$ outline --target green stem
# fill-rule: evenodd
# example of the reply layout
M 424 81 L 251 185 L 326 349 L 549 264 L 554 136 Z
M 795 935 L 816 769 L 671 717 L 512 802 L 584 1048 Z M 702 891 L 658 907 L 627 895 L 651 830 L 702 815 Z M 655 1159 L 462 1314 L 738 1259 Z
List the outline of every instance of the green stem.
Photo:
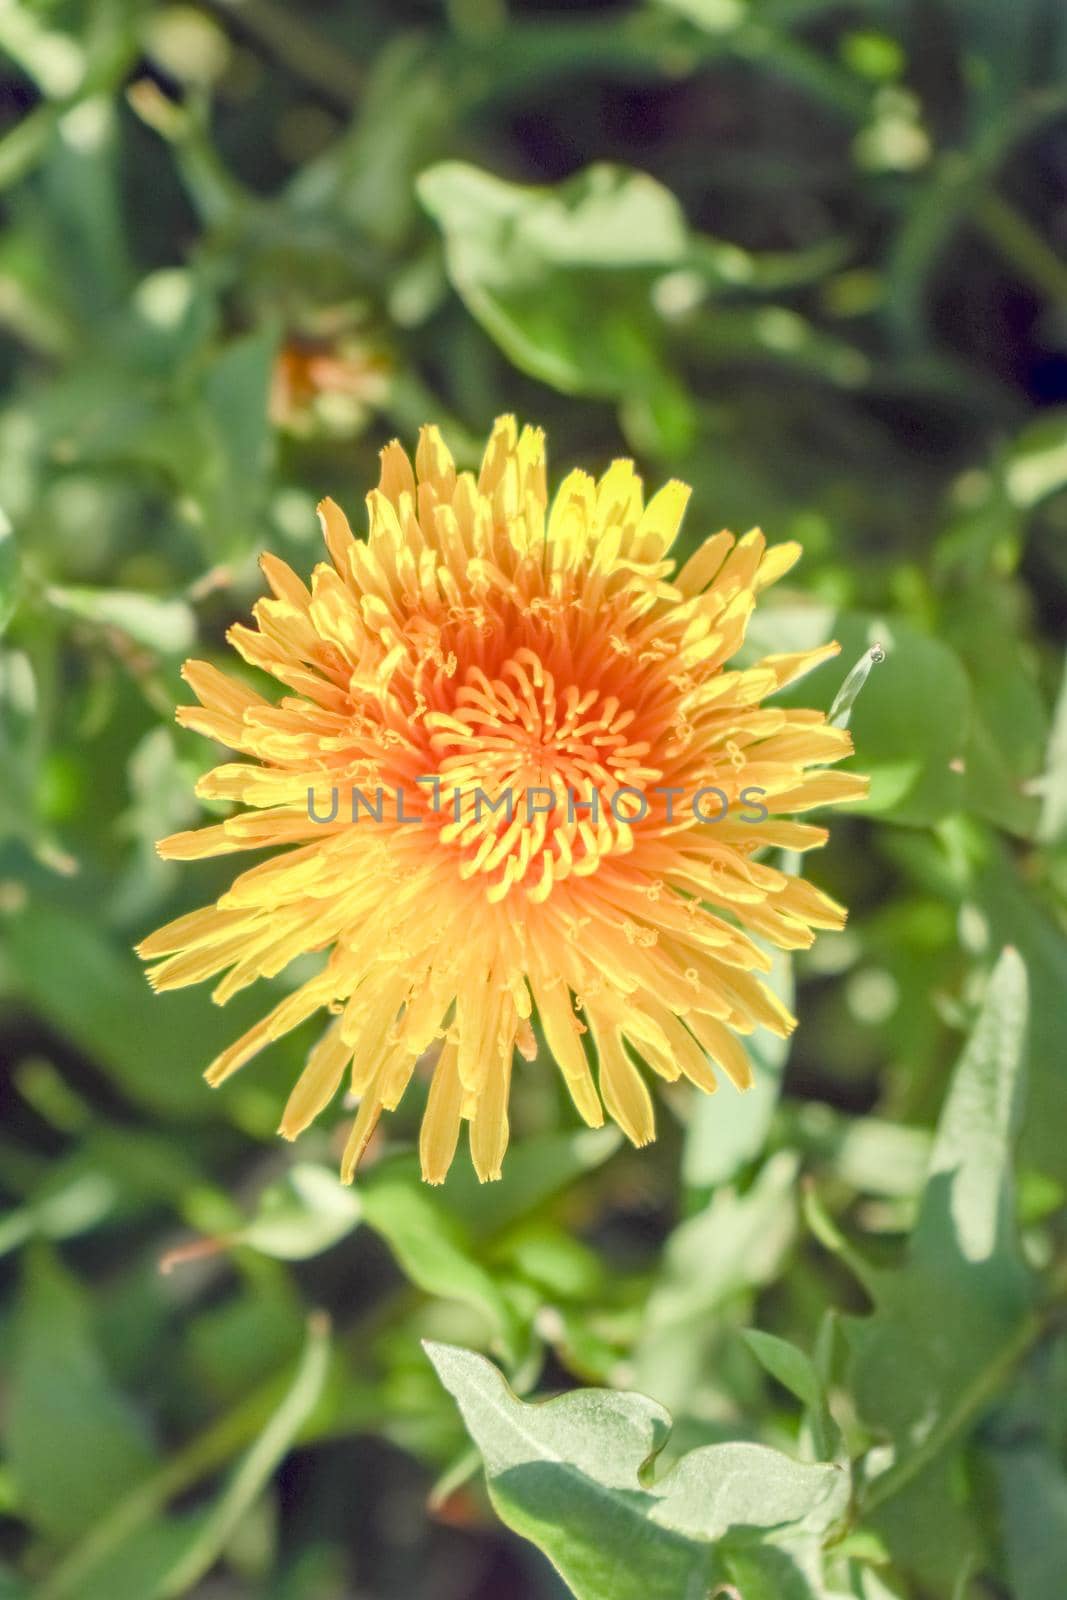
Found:
M 341 109 L 349 112 L 361 93 L 365 79 L 361 67 L 340 46 L 320 36 L 315 29 L 302 22 L 295 6 L 275 4 L 273 0 L 207 0 L 212 8 L 233 19 L 242 30 L 252 37 L 293 74 L 315 88 Z
M 973 211 L 974 220 L 1023 277 L 1050 300 L 1067 302 L 1067 266 L 1052 249 L 1027 218 L 995 191 L 990 189 L 985 191 L 976 201 Z
M 1039 1315 L 1025 1320 L 990 1363 L 980 1371 L 952 1409 L 914 1451 L 874 1480 L 862 1502 L 862 1509 L 865 1516 L 899 1492 L 924 1470 L 934 1459 L 995 1397 L 1015 1365 L 1045 1331 L 1048 1322 Z
M 62 1600 L 80 1593 L 83 1579 L 142 1525 L 165 1511 L 169 1502 L 230 1460 L 260 1432 L 276 1408 L 286 1387 L 286 1377 L 274 1378 L 177 1452 L 167 1463 L 126 1496 L 113 1509 L 50 1575 L 38 1590 L 38 1600 Z
M 183 1446 L 165 1464 L 123 1498 L 48 1576 L 37 1594 L 37 1600 L 76 1600 L 86 1574 L 91 1572 L 142 1525 L 164 1512 L 170 1502 L 225 1466 L 257 1437 L 275 1414 L 293 1379 L 288 1368 L 268 1379 L 229 1412 Z M 344 1347 L 354 1352 L 362 1349 L 377 1330 L 410 1307 L 415 1297 L 406 1284 L 380 1302 L 348 1329 Z M 300 1443 L 331 1435 L 331 1426 L 318 1427 L 312 1417 L 296 1435 Z

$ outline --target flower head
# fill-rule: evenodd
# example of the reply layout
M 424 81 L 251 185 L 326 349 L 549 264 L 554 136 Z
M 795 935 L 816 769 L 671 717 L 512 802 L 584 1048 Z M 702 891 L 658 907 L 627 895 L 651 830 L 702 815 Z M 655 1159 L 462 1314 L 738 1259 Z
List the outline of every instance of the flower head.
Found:
M 310 951 L 328 951 L 325 963 L 207 1069 L 214 1085 L 318 1010 L 333 1016 L 287 1102 L 280 1131 L 292 1139 L 328 1104 L 348 1071 L 359 1106 L 341 1167 L 349 1180 L 383 1109 L 395 1108 L 420 1061 L 433 1061 L 420 1145 L 425 1178 L 444 1178 L 465 1119 L 478 1176 L 498 1177 L 507 1141 L 512 1059 L 536 1056 L 535 1019 L 584 1121 L 599 1126 L 605 1109 L 638 1146 L 654 1137 L 654 1110 L 643 1070 L 716 1089 L 715 1065 L 741 1090 L 752 1078 L 740 1037 L 761 1024 L 784 1035 L 795 1021 L 758 975 L 770 966 L 764 946 L 807 947 L 816 928 L 840 928 L 846 913 L 817 888 L 755 856 L 767 846 L 802 851 L 825 842 L 825 830 L 789 819 L 796 813 L 863 794 L 865 779 L 829 769 L 852 745 L 820 712 L 762 705 L 765 698 L 838 648 L 769 656 L 745 669 L 730 669 L 759 592 L 789 569 L 800 548 L 716 533 L 676 573 L 669 555 L 690 491 L 671 481 L 645 504 L 632 462 L 616 461 L 600 480 L 572 471 L 548 506 L 542 434 L 503 418 L 494 426 L 478 477 L 457 470 L 436 429 L 423 429 L 413 467 L 397 442 L 385 448 L 365 539 L 356 539 L 333 501 L 319 507 L 330 563 L 315 567 L 310 588 L 272 555 L 261 564 L 274 596 L 254 606 L 255 627 L 234 626 L 228 638 L 246 662 L 274 676 L 288 691 L 274 702 L 201 661 L 182 669 L 201 705 L 179 708 L 178 720 L 245 756 L 206 775 L 197 792 L 244 807 L 222 823 L 162 840 L 161 855 L 180 860 L 272 846 L 287 848 L 241 875 L 215 905 L 179 918 L 139 946 L 159 990 L 217 977 L 218 1002 Z

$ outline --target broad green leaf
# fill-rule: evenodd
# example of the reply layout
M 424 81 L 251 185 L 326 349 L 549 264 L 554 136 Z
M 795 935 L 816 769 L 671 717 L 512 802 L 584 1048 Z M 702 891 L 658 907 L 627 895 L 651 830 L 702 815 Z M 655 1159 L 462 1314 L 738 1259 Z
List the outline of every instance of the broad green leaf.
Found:
M 812 1546 L 840 1519 L 849 1498 L 848 1472 L 830 1464 L 803 1465 L 765 1446 L 733 1442 L 694 1450 L 656 1478 L 653 1464 L 670 1434 L 670 1415 L 644 1395 L 584 1389 L 533 1405 L 518 1400 L 493 1364 L 469 1351 L 432 1343 L 426 1349 L 444 1385 L 454 1395 L 468 1430 L 484 1459 L 490 1496 L 501 1520 L 540 1547 L 580 1600 L 703 1600 L 716 1583 L 743 1582 L 745 1594 L 814 1600 L 807 1572 Z
M 27 1259 L 22 1300 L 15 1327 L 15 1345 L 4 1434 L 8 1458 L 26 1512 L 36 1527 L 63 1545 L 86 1531 L 117 1497 L 130 1490 L 155 1465 L 155 1452 L 142 1422 L 112 1384 L 95 1341 L 90 1307 L 83 1290 L 42 1246 Z
M 116 320 L 116 338 L 122 341 L 121 352 L 138 373 L 171 376 L 187 367 L 202 351 L 216 329 L 218 313 L 206 276 L 183 267 L 171 267 L 157 270 L 141 280 L 132 296 L 129 311 Z
M 636 389 L 653 390 L 660 384 L 659 327 L 651 307 L 650 290 L 654 275 L 683 261 L 689 245 L 685 220 L 675 196 L 646 174 L 606 165 L 594 166 L 553 190 L 511 184 L 463 163 L 449 161 L 430 168 L 418 180 L 419 199 L 444 231 L 449 277 L 468 308 L 518 367 L 566 392 L 618 396 Z
M 861 1194 L 909 1199 L 918 1195 L 924 1185 L 932 1140 L 927 1130 L 872 1116 L 846 1117 L 820 1102 L 791 1102 L 784 1108 L 783 1123 L 790 1138 L 806 1153 L 825 1163 L 834 1176 Z
M 1029 1281 L 1014 1234 L 1011 1150 L 1018 1131 L 1027 1016 L 1027 971 L 1015 951 L 1005 951 L 997 965 L 983 1010 L 954 1074 L 933 1147 L 923 1199 L 904 1268 L 873 1270 L 868 1282 L 874 1296 L 876 1315 L 844 1324 L 854 1350 L 855 1393 L 863 1416 L 895 1441 L 901 1466 L 913 1450 L 929 1451 L 931 1422 L 944 1421 L 957 1397 L 1020 1330 L 1030 1306 Z
M 1013 1600 L 1060 1600 L 1063 1588 L 1064 1552 L 1067 1548 L 1067 1472 L 1052 1450 L 1041 1442 L 1021 1442 L 1017 1447 L 1002 1447 L 992 1454 L 1001 1512 L 1001 1538 Z
M 215 1401 L 238 1401 L 253 1385 L 285 1366 L 300 1347 L 304 1321 L 298 1292 L 290 1276 L 274 1260 L 246 1256 L 239 1263 L 244 1280 L 237 1290 L 218 1304 L 207 1306 L 191 1319 L 185 1338 L 189 1381 Z M 205 1229 L 209 1260 L 230 1240 Z M 164 1259 L 160 1265 L 181 1274 L 182 1249 L 179 1245 L 173 1257 Z M 195 1226 L 202 1206 L 186 1201 Z M 186 1247 L 195 1261 L 198 1240 Z M 215 1209 L 226 1202 L 218 1196 Z M 210 1203 L 211 1196 L 203 1195 L 203 1203 Z
M 1028 1111 L 1021 1144 L 1021 1157 L 1062 1181 L 1067 1181 L 1067 1147 L 1061 1135 L 1067 1116 L 1067 1075 L 1063 1071 L 1063 998 L 1067 990 L 1067 944 L 1063 934 L 1033 897 L 1009 855 L 997 846 L 974 875 L 973 898 L 987 920 L 991 940 L 1016 943 L 1025 962 L 1030 984 L 1029 1048 L 1027 1052 Z
M 131 841 L 125 872 L 114 882 L 108 904 L 112 919 L 123 925 L 141 925 L 165 915 L 165 900 L 181 873 L 175 864 L 161 860 L 154 845 L 162 836 L 198 825 L 203 816 L 194 792 L 200 766 L 184 756 L 183 748 L 170 728 L 156 725 L 135 745 L 126 763 L 130 804 L 116 821 L 123 837 Z
M 256 1215 L 231 1241 L 249 1246 L 265 1254 L 287 1260 L 306 1259 L 322 1253 L 354 1230 L 362 1218 L 362 1205 L 357 1192 L 341 1183 L 333 1170 L 301 1161 L 293 1166 L 282 1181 L 270 1187 L 261 1195 Z
M 562 1228 L 547 1221 L 532 1221 L 511 1232 L 496 1253 L 520 1275 L 556 1299 L 593 1302 L 604 1283 L 605 1275 L 602 1262 L 589 1248 Z
M 202 393 L 208 433 L 213 447 L 201 476 L 204 511 L 214 550 L 228 556 L 244 552 L 259 536 L 258 521 L 264 506 L 273 461 L 274 435 L 269 413 L 270 388 L 280 332 L 270 321 L 257 331 L 228 344 L 213 358 L 204 375 Z

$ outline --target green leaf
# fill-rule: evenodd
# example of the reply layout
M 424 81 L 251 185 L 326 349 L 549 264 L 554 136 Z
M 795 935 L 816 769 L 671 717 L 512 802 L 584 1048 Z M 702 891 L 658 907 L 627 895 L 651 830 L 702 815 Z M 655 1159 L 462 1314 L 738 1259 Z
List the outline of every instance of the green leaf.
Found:
M 308 1319 L 305 1345 L 292 1380 L 281 1390 L 214 1503 L 203 1509 L 167 1515 L 165 1507 L 183 1484 L 197 1480 L 213 1463 L 218 1441 L 207 1434 L 201 1463 L 201 1440 L 105 1506 L 104 1514 L 39 1589 L 40 1600 L 163 1600 L 189 1592 L 212 1566 L 243 1517 L 255 1503 L 323 1395 L 330 1364 L 329 1322 L 323 1313 L 312 1313 Z
M 120 304 L 129 288 L 132 241 L 124 225 L 119 163 L 121 123 L 116 95 L 100 93 L 84 97 L 64 112 L 57 123 L 58 137 L 52 142 L 39 175 L 54 236 L 54 247 L 70 264 L 67 274 L 68 289 L 87 326 L 95 328 L 102 314 Z
M 849 725 L 856 748 L 850 769 L 871 775 L 870 797 L 854 807 L 901 823 L 928 824 L 959 808 L 965 794 L 963 759 L 971 714 L 971 690 L 964 668 L 950 647 L 901 620 L 862 613 L 838 612 L 823 604 L 768 605 L 758 610 L 747 633 L 746 660 L 768 653 L 806 649 L 835 638 L 841 645 L 841 659 L 850 663 L 878 644 L 886 658 L 873 668 L 852 710 Z M 834 661 L 824 664 L 782 697 L 786 704 L 830 704 L 840 680 L 840 666 Z
M 1055 710 L 1054 719 L 1047 747 L 1043 773 L 1040 780 L 1041 811 L 1037 835 L 1043 844 L 1057 844 L 1067 839 L 1067 664 L 1065 666 Z
M 189 651 L 196 640 L 196 623 L 190 607 L 183 600 L 167 599 L 121 590 L 49 586 L 45 597 L 54 609 L 104 628 L 116 628 L 140 645 L 162 655 L 179 656 Z
M 89 1306 L 80 1287 L 41 1246 L 28 1258 L 22 1298 L 17 1317 L 5 1440 L 10 1467 L 18 1484 L 21 1504 L 36 1527 L 63 1544 L 87 1530 L 118 1496 L 132 1489 L 155 1464 L 155 1454 L 143 1424 L 112 1385 L 95 1341 Z
M 10 523 L 4 512 L 0 509 L 0 636 L 4 633 L 14 613 L 17 602 L 17 589 L 19 574 L 18 550 Z
M 693 1450 L 657 1479 L 652 1466 L 672 1426 L 668 1413 L 644 1395 L 585 1389 L 534 1405 L 518 1400 L 493 1364 L 469 1351 L 431 1343 L 426 1349 L 444 1385 L 456 1399 L 467 1428 L 482 1454 L 493 1505 L 508 1526 L 539 1545 L 580 1600 L 701 1600 L 717 1582 L 746 1582 L 745 1596 L 813 1597 L 804 1569 L 812 1545 L 836 1523 L 848 1502 L 848 1472 L 830 1464 L 804 1465 L 759 1444 L 729 1443 Z
M 294 1165 L 280 1183 L 271 1186 L 261 1195 L 256 1217 L 232 1239 L 278 1259 L 295 1260 L 306 1259 L 322 1253 L 354 1230 L 363 1216 L 359 1193 L 341 1183 L 333 1170 L 303 1161 Z
M 0 140 L 0 191 L 15 185 L 39 164 L 53 143 L 59 114 L 55 106 L 41 103 L 10 126 Z
M 1049 721 L 1037 675 L 1019 648 L 1015 600 L 1010 590 L 981 585 L 952 597 L 942 630 L 968 672 L 973 692 L 972 716 L 964 756 L 967 802 L 972 811 L 1013 832 L 1029 837 L 1034 831 L 1040 807 L 1031 790 L 1044 761 Z
M 235 341 L 224 348 L 214 359 L 205 376 L 204 393 L 209 413 L 218 430 L 218 437 L 236 488 L 242 479 L 247 487 L 260 481 L 269 469 L 272 452 L 272 435 L 268 415 L 269 387 L 278 341 L 278 332 L 269 324 L 258 332 Z
M 743 1338 L 766 1371 L 787 1389 L 809 1409 L 816 1410 L 823 1402 L 821 1382 L 814 1365 L 806 1353 L 788 1341 L 758 1329 L 743 1330 Z
M 444 232 L 448 275 L 470 311 L 519 368 L 566 392 L 617 396 L 638 389 L 656 389 L 660 381 L 659 330 L 649 297 L 653 275 L 681 262 L 689 249 L 686 222 L 676 198 L 644 173 L 604 164 L 593 166 L 553 190 L 511 184 L 463 163 L 448 162 L 430 168 L 418 178 L 418 197 Z
M 359 113 L 342 136 L 295 173 L 286 195 L 290 205 L 301 217 L 326 215 L 340 217 L 384 248 L 403 248 L 419 212 L 413 186 L 416 173 L 440 148 L 458 111 L 455 88 L 438 40 L 420 32 L 404 30 L 375 55 L 359 97 Z
M 794 1343 L 755 1328 L 742 1331 L 745 1342 L 767 1372 L 802 1402 L 812 1450 L 819 1460 L 841 1455 L 840 1434 L 829 1409 L 824 1382 L 813 1360 Z
M 1062 1181 L 1067 1181 L 1067 1148 L 1061 1134 L 1067 1115 L 1067 1075 L 1061 1070 L 1063 1030 L 1063 998 L 1067 990 L 1067 945 L 1060 931 L 1043 911 L 1007 853 L 994 849 L 974 880 L 974 900 L 985 915 L 992 939 L 1016 942 L 1026 964 L 1031 990 L 1028 1061 L 1029 1109 L 1022 1140 L 1022 1157 Z
M 4 780 L 0 788 L 0 832 L 33 839 L 36 831 L 35 796 L 41 751 L 41 726 L 37 680 L 29 655 L 25 651 L 9 649 L 0 652 L 0 751 Z
M 918 1195 L 925 1182 L 932 1138 L 926 1130 L 872 1116 L 848 1117 L 834 1112 L 822 1102 L 788 1102 L 784 1122 L 789 1139 L 829 1168 L 835 1177 L 862 1194 L 911 1199 Z
M 860 350 L 842 339 L 826 332 L 792 309 L 780 305 L 711 307 L 698 319 L 682 325 L 688 348 L 698 351 L 702 358 L 716 365 L 744 363 L 761 366 L 773 365 L 848 391 L 863 385 L 873 377 L 870 363 Z
M 328 1318 L 321 1312 L 309 1318 L 306 1346 L 290 1387 L 259 1436 L 250 1447 L 209 1512 L 205 1515 L 191 1543 L 167 1574 L 155 1592 L 163 1600 L 188 1593 L 210 1569 L 235 1528 L 263 1490 L 322 1395 L 329 1368 L 330 1350 Z
M 728 34 L 736 30 L 745 22 L 748 8 L 746 0 L 657 0 L 661 4 L 686 17 L 708 33 L 715 35 Z
M 458 1219 L 446 1211 L 438 1198 L 421 1183 L 415 1173 L 372 1172 L 356 1187 L 366 1222 L 386 1241 L 406 1275 L 422 1290 L 431 1295 L 462 1301 L 484 1316 L 493 1344 L 511 1360 L 518 1351 L 519 1330 L 514 1312 L 492 1276 L 475 1258 L 471 1243 Z
M 1030 511 L 1067 487 L 1067 411 L 1057 410 L 1024 428 L 1012 442 L 1001 463 L 1004 485 L 1011 503 L 1022 510 Z
M 1020 1145 L 1020 1160 L 1067 1186 L 1067 1145 L 1060 1132 L 1067 1123 L 1067 1075 L 1062 1071 L 1063 997 L 1067 990 L 1067 939 L 1037 899 L 1017 860 L 989 830 L 960 817 L 945 825 L 937 842 L 908 834 L 894 841 L 893 850 L 943 901 L 970 913 L 987 948 L 995 950 L 1009 943 L 1018 949 L 1027 969 L 1029 994 L 1027 1067 L 1028 1107 Z
M 779 1152 L 764 1164 L 755 1181 L 743 1194 L 731 1187 L 719 1188 L 704 1209 L 680 1224 L 667 1241 L 659 1277 L 648 1300 L 643 1323 L 633 1354 L 635 1382 L 678 1412 L 691 1405 L 721 1331 L 718 1312 L 725 1305 L 775 1277 L 795 1233 L 797 1158 L 789 1152 Z
M 213 447 L 202 475 L 204 511 L 214 548 L 228 555 L 243 551 L 259 537 L 258 519 L 263 510 L 274 458 L 274 435 L 269 412 L 270 387 L 279 341 L 279 331 L 270 321 L 259 330 L 227 345 L 209 364 L 203 379 L 203 399 L 209 436 Z
M 138 373 L 173 379 L 198 357 L 216 330 L 218 312 L 207 276 L 182 267 L 169 267 L 152 272 L 138 283 L 127 310 L 116 321 L 115 336 L 121 354 Z
M 993 1458 L 1002 1516 L 1001 1541 L 1004 1549 L 1012 1600 L 1060 1600 L 1063 1588 L 1063 1553 L 1067 1548 L 1067 1472 L 1052 1450 L 1039 1442 L 997 1449 Z
M 1006 950 L 997 964 L 981 1014 L 956 1069 L 937 1130 L 919 1214 L 903 1267 L 864 1269 L 864 1280 L 875 1306 L 871 1317 L 845 1319 L 843 1326 L 851 1351 L 850 1379 L 857 1410 L 869 1429 L 892 1442 L 892 1463 L 868 1484 L 868 1508 L 885 1507 L 883 1529 L 892 1547 L 905 1546 L 917 1502 L 936 1493 L 946 1453 L 959 1446 L 1033 1337 L 1032 1288 L 1015 1233 L 1011 1154 L 1019 1123 L 1027 1018 L 1027 972 L 1017 952 Z
M 225 1013 L 205 1007 L 202 995 L 189 990 L 162 997 L 153 994 L 132 955 L 119 952 L 105 930 L 72 909 L 49 904 L 39 896 L 4 921 L 5 949 L 18 995 L 96 1061 L 134 1101 L 158 1113 L 209 1116 L 218 1112 L 206 1093 L 201 1074 L 206 1060 L 250 1023 L 262 1001 L 253 996 L 243 1006 L 238 999 Z
M 33 1236 L 59 1240 L 75 1236 L 94 1227 L 114 1209 L 117 1193 L 116 1185 L 101 1172 L 82 1172 L 72 1174 L 60 1172 L 44 1193 L 22 1206 L 7 1211 L 0 1222 L 0 1257 L 20 1247 Z

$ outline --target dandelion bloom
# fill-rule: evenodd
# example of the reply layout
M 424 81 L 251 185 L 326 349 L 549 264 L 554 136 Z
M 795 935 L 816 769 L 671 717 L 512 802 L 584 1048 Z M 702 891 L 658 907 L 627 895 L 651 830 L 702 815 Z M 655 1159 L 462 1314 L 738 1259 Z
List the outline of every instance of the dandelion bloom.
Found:
M 739 1037 L 761 1025 L 785 1035 L 795 1020 L 758 975 L 771 965 L 764 947 L 805 948 L 818 928 L 840 928 L 846 912 L 811 884 L 755 857 L 767 846 L 802 851 L 825 842 L 825 830 L 789 819 L 796 813 L 862 795 L 866 780 L 828 767 L 851 751 L 850 737 L 816 712 L 761 703 L 838 647 L 775 655 L 731 671 L 758 593 L 788 570 L 800 552 L 794 543 L 767 548 L 761 532 L 714 534 L 675 572 L 670 555 L 690 490 L 671 481 L 646 503 L 632 463 L 618 460 L 599 480 L 574 470 L 548 505 L 542 434 L 503 418 L 494 426 L 478 476 L 457 470 L 435 427 L 423 429 L 413 466 L 397 442 L 385 448 L 365 539 L 356 539 L 333 501 L 319 507 L 330 563 L 315 567 L 310 588 L 270 554 L 261 562 L 273 595 L 254 606 L 255 627 L 234 626 L 228 639 L 247 663 L 272 675 L 288 690 L 276 703 L 201 661 L 183 668 L 200 705 L 180 707 L 177 720 L 247 757 L 208 773 L 197 792 L 245 807 L 223 822 L 161 841 L 164 858 L 187 859 L 266 847 L 290 847 L 241 874 L 215 905 L 178 918 L 139 946 L 157 990 L 217 977 L 218 1003 L 308 951 L 328 951 L 324 964 L 208 1068 L 215 1085 L 320 1009 L 332 1016 L 286 1103 L 280 1132 L 294 1139 L 333 1098 L 347 1070 L 360 1105 L 341 1163 L 349 1181 L 382 1110 L 395 1108 L 421 1059 L 434 1063 L 420 1142 L 424 1177 L 442 1181 L 466 1119 L 473 1165 L 482 1179 L 498 1177 L 508 1138 L 508 1097 L 514 1053 L 535 1057 L 534 1016 L 584 1121 L 598 1126 L 606 1110 L 637 1146 L 654 1137 L 654 1109 L 642 1068 L 714 1091 L 716 1065 L 741 1090 L 752 1073 Z

